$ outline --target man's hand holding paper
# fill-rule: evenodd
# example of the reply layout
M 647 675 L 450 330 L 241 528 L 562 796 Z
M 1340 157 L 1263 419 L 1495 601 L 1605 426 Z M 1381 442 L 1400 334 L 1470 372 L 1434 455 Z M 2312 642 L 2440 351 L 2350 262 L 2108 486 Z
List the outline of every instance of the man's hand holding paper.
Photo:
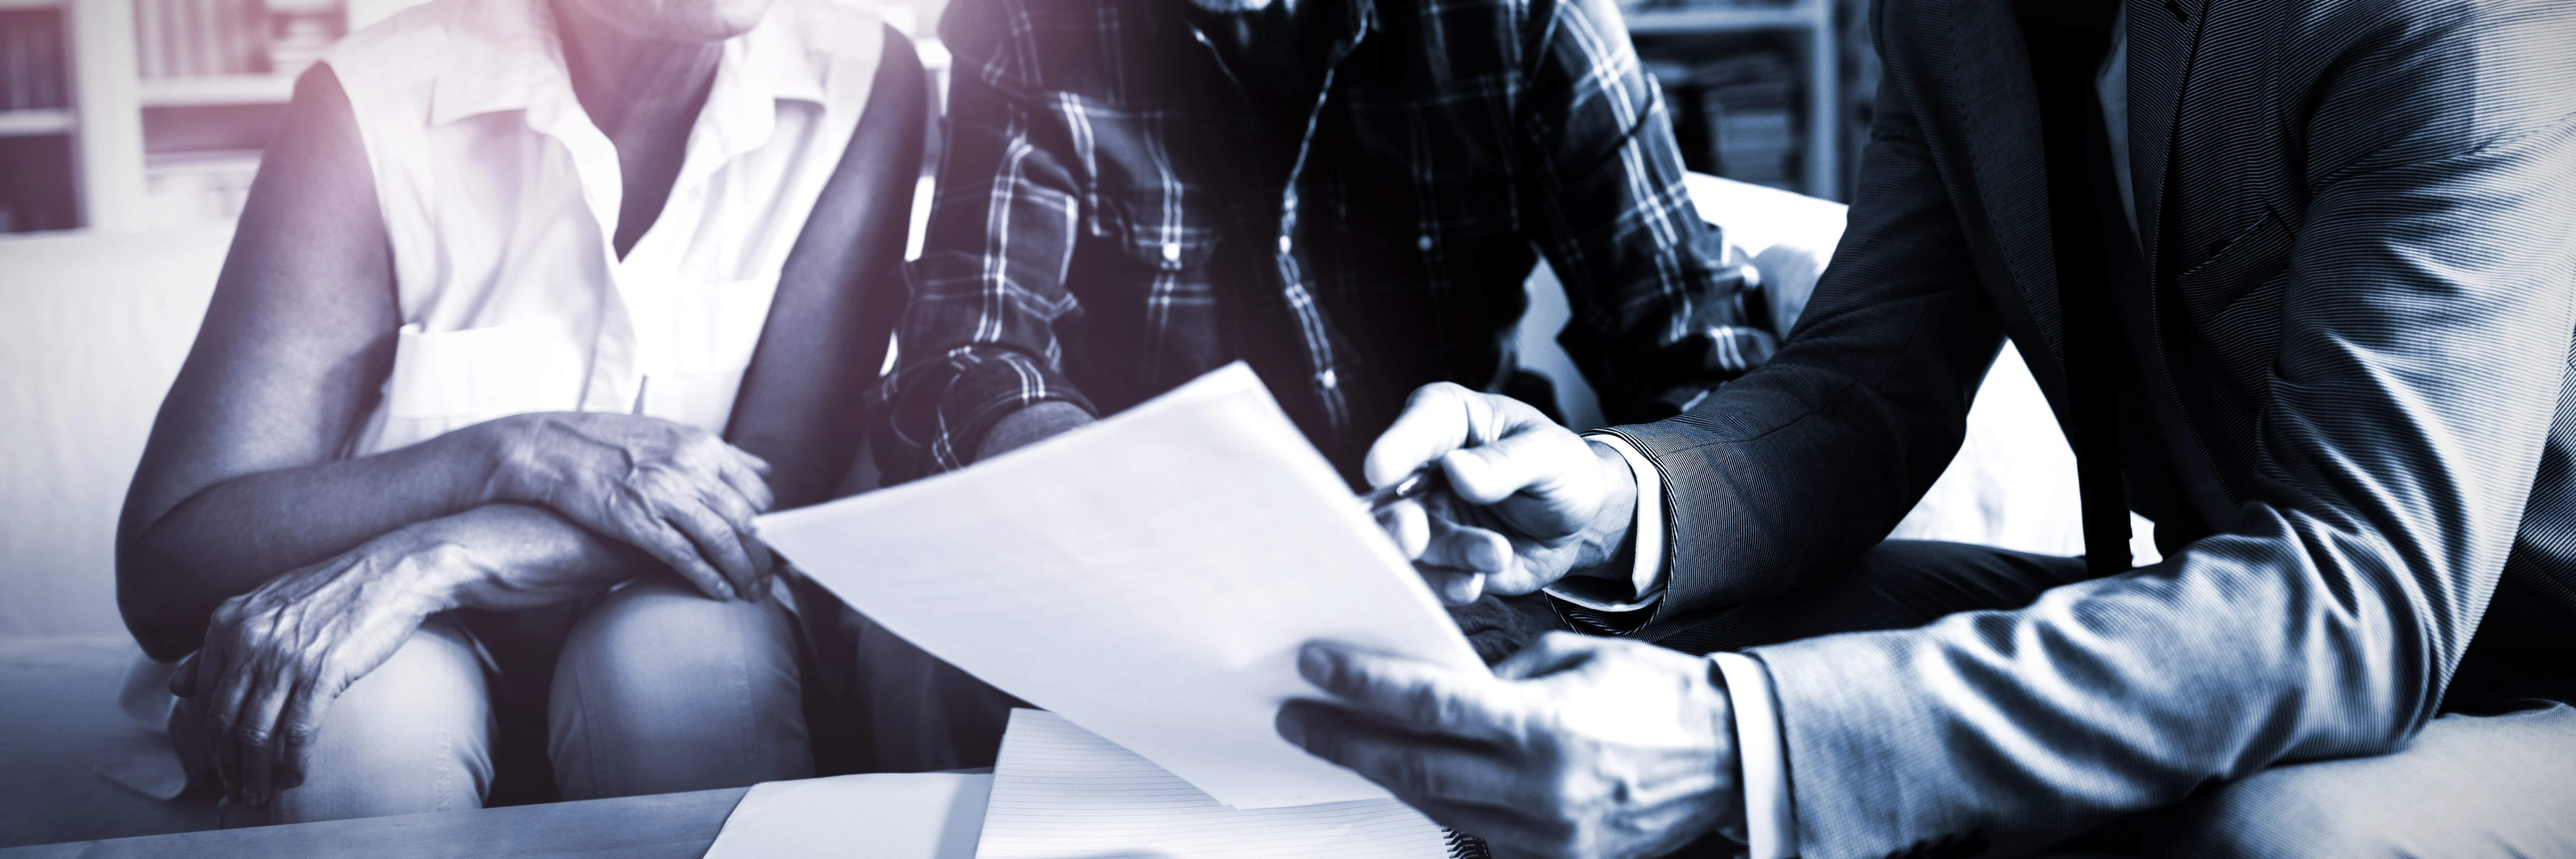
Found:
M 1283 742 L 1272 728 L 1280 704 L 1314 692 L 1293 667 L 1298 647 L 1310 640 L 1330 640 L 1482 675 L 1484 664 L 1332 468 L 1287 419 L 1249 369 L 1236 364 L 1097 423 L 940 476 L 760 520 L 761 534 L 777 551 L 879 625 L 999 689 L 1052 711 L 1161 765 L 1230 806 L 1260 807 L 1384 797 L 1386 791 Z
M 1741 842 L 1744 834 L 1728 694 L 1712 681 L 1708 661 L 1638 642 L 1557 632 L 1495 666 L 1491 675 L 1321 644 L 1302 650 L 1299 671 L 1335 700 L 1291 702 L 1278 716 L 1279 731 L 1309 751 L 1366 775 L 1439 823 L 1486 838 L 1501 855 L 1622 857 L 1663 855 L 1712 828 Z

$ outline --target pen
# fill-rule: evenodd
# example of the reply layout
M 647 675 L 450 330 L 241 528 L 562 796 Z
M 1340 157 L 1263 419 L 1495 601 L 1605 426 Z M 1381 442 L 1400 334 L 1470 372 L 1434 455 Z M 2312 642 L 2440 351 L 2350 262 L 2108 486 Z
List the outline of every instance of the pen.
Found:
M 1420 467 L 1395 482 L 1372 490 L 1362 495 L 1361 499 L 1373 514 L 1399 501 L 1419 497 L 1432 491 L 1447 487 L 1445 473 L 1437 460 Z

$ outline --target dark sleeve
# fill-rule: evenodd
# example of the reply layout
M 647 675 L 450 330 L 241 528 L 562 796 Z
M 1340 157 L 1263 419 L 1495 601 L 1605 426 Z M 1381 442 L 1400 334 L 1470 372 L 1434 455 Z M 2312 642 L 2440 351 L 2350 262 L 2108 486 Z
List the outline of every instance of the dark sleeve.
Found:
M 2576 318 L 2576 181 L 2576 118 L 2562 93 L 2576 65 L 2550 35 L 2576 31 L 2576 11 L 2562 3 L 2403 6 L 2386 21 L 2332 22 L 2345 47 L 2301 52 L 2332 57 L 2293 128 L 2306 138 L 2298 182 L 2311 201 L 2292 238 L 2248 501 L 2218 531 L 2152 568 L 2051 590 L 2026 610 L 1957 614 L 1919 629 L 1824 637 L 1753 650 L 1769 667 L 1781 709 L 1802 848 L 1808 857 L 1880 856 L 1914 843 L 1981 836 L 1998 854 L 2029 850 L 2127 813 L 2173 803 L 2199 788 L 2291 762 L 2383 754 L 2402 748 L 2436 714 L 2451 673 L 2478 627 L 2514 542 L 2563 390 Z
M 1092 406 L 1063 374 L 1054 324 L 1079 308 L 1065 281 L 1081 212 L 1071 139 L 1055 109 L 1042 101 L 1029 59 L 1028 27 L 1012 25 L 1027 14 L 1019 0 L 969 0 L 948 11 L 943 29 L 954 60 L 938 189 L 920 257 L 905 268 L 911 297 L 898 330 L 899 363 L 882 387 L 892 439 L 880 456 L 891 476 L 963 467 L 994 423 L 1041 401 L 1066 401 L 1090 410 Z
M 1767 365 L 1727 385 L 1688 413 L 1656 423 L 1614 428 L 1661 468 L 1666 488 L 1670 575 L 1657 620 L 1779 593 L 1818 569 L 1837 569 L 1883 538 L 1946 468 L 1964 438 L 1967 406 L 2002 344 L 2001 330 L 1979 284 L 1958 223 L 1896 70 L 1891 69 L 1883 83 L 1847 229 L 1789 339 Z
M 1699 217 L 1683 184 L 1683 166 L 1660 92 L 1643 72 L 1616 7 L 1608 0 L 1539 0 L 1533 3 L 1522 55 L 1526 92 L 1520 100 L 1524 222 L 1565 288 L 1573 314 L 1559 340 L 1600 395 L 1602 408 L 1613 421 L 1642 421 L 1669 415 L 1719 382 L 1736 377 L 1768 356 L 1777 341 L 1757 312 L 1743 303 L 1744 277 L 1725 261 L 1720 231 Z

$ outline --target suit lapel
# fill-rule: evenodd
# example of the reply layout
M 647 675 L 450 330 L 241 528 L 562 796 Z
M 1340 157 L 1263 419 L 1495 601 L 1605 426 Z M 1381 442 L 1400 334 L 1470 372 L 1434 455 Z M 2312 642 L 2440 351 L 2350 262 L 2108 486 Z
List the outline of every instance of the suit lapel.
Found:
M 2064 366 L 2063 327 L 2057 292 L 2044 149 L 2036 93 L 2012 0 L 1958 0 L 1952 8 L 1951 33 L 1959 113 L 1967 135 L 1974 176 L 1986 216 L 2030 317 L 2050 351 L 2044 358 L 2050 371 Z
M 2147 267 L 2148 283 L 2160 282 L 2165 262 L 2161 249 L 2167 171 L 2174 142 L 2173 127 L 2203 19 L 2203 0 L 2127 0 L 2128 74 L 2128 145 L 2142 251 Z

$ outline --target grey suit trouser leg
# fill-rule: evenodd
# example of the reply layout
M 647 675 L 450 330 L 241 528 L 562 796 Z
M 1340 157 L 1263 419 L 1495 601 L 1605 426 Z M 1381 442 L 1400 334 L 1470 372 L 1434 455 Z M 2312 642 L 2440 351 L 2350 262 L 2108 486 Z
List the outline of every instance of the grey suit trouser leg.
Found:
M 2576 856 L 2576 706 L 2535 698 L 2497 703 L 2490 699 L 2477 713 L 2447 712 L 2430 723 L 2407 748 L 2383 756 L 2282 765 L 2199 793 L 2179 806 L 2149 813 L 2123 827 L 2127 836 L 2080 845 L 2177 857 L 2529 857 Z M 1725 610 L 1656 643 L 1691 652 L 1732 650 L 1834 633 L 1914 627 L 1960 611 L 2021 608 L 2050 588 L 2086 578 L 2082 558 L 2035 555 L 1974 545 L 1890 540 L 1864 554 L 1847 573 L 1779 596 Z
M 2149 855 L 2180 857 L 2576 857 L 2576 708 L 2563 703 L 2534 701 L 2525 709 L 2492 715 L 2446 714 L 2430 722 L 2407 748 L 2388 755 L 2279 766 L 2209 791 L 2177 808 L 2148 835 Z

